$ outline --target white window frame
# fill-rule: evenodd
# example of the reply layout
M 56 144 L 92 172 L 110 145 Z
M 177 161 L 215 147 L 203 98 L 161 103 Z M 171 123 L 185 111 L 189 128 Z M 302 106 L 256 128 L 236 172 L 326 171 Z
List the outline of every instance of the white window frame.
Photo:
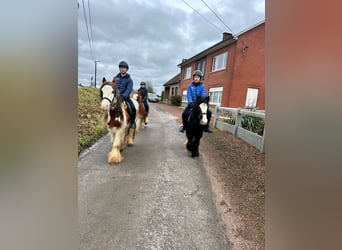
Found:
M 184 79 L 190 79 L 191 77 L 191 73 L 192 67 L 191 66 L 186 68 L 185 69 Z
M 187 90 L 183 90 L 182 97 L 182 102 L 188 103 L 186 102 L 188 102 L 187 97 Z
M 212 69 L 212 73 L 213 72 L 221 70 L 226 69 L 228 54 L 227 50 L 226 52 L 225 52 L 213 57 Z
M 203 80 L 205 76 L 206 59 L 207 58 L 202 58 L 202 59 L 196 61 L 195 66 L 195 70 L 200 70 L 202 73 L 203 74 L 202 79 Z
M 214 105 L 221 106 L 223 90 L 223 87 L 213 87 L 215 88 L 210 88 L 209 91 L 210 101 L 209 99 L 209 104 Z
M 258 94 L 259 90 L 260 89 L 256 88 L 249 87 L 247 90 L 246 96 L 245 107 L 248 108 L 256 108 L 258 98 Z

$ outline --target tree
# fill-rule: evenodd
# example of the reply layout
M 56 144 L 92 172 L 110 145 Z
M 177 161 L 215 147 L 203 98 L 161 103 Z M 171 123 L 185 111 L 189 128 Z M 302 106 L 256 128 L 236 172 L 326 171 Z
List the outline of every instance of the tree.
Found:
M 146 86 L 149 93 L 155 93 L 155 91 L 154 91 L 152 83 L 149 81 L 144 81 L 146 82 Z

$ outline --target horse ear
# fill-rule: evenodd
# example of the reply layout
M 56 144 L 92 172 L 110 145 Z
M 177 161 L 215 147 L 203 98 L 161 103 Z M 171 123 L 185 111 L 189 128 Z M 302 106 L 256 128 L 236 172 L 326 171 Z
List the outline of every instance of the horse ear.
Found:
M 115 85 L 116 84 L 119 78 L 118 77 L 114 77 L 112 81 Z
M 102 83 L 106 82 L 107 81 L 105 77 L 102 78 Z

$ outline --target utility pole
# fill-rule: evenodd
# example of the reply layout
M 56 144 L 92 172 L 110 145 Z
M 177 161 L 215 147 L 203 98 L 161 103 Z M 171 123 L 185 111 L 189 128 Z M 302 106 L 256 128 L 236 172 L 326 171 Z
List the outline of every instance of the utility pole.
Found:
M 94 85 L 96 89 L 96 80 L 97 66 L 97 62 L 100 62 L 95 60 L 95 78 Z

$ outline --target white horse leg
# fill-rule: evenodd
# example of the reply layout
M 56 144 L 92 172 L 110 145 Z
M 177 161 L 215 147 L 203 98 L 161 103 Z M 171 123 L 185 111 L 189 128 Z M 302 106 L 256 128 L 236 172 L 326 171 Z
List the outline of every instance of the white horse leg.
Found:
M 113 139 L 114 139 L 112 144 L 112 148 L 108 156 L 108 163 L 112 163 L 116 164 L 121 162 L 123 159 L 123 158 L 120 152 L 121 147 L 121 143 L 120 141 L 121 139 L 119 135 L 113 135 Z
M 133 128 L 129 128 L 128 136 L 128 140 L 127 145 L 129 146 L 133 146 L 134 142 L 135 133 L 135 129 Z
M 120 133 L 120 150 L 122 150 L 126 147 L 128 139 L 128 129 L 127 127 L 123 129 L 122 129 Z
M 141 118 L 137 116 L 136 121 L 136 132 L 138 133 L 141 126 Z
M 110 131 L 109 130 L 110 134 L 110 140 L 113 145 L 114 139 L 114 134 Z

